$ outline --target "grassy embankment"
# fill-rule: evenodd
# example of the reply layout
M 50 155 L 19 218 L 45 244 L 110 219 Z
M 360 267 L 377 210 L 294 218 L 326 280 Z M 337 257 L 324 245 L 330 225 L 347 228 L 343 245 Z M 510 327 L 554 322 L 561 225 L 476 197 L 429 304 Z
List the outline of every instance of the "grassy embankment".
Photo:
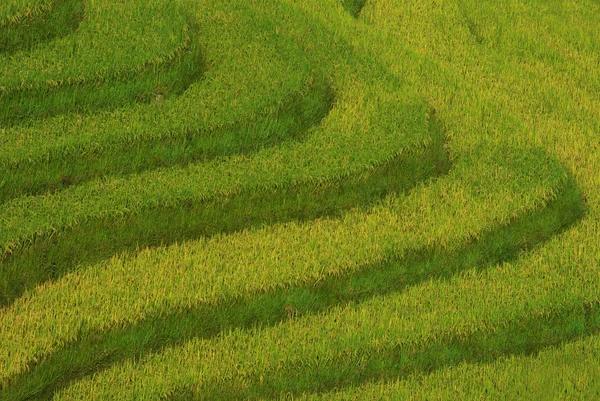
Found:
M 405 383 L 379 383 L 327 395 L 326 390 L 407 377 L 406 383 L 444 382 L 434 371 L 463 372 L 476 393 L 487 389 L 468 368 L 486 363 L 488 371 L 510 372 L 504 357 L 516 360 L 512 378 L 546 346 L 559 356 L 564 342 L 595 334 L 600 324 L 593 272 L 579 271 L 587 280 L 557 291 L 568 272 L 553 269 L 553 249 L 573 248 L 568 239 L 583 225 L 585 177 L 569 175 L 568 157 L 531 136 L 523 110 L 483 89 L 475 105 L 472 96 L 480 61 L 499 62 L 493 50 L 460 59 L 469 73 L 435 59 L 483 44 L 481 37 L 470 44 L 462 36 L 449 48 L 431 50 L 421 32 L 405 44 L 390 10 L 348 5 L 346 11 L 336 2 L 247 2 L 233 1 L 182 2 L 169 10 L 182 24 L 154 30 L 157 39 L 137 53 L 111 53 L 106 65 L 123 65 L 124 71 L 109 72 L 84 91 L 103 99 L 102 86 L 127 93 L 128 82 L 180 82 L 177 62 L 164 69 L 126 69 L 178 45 L 169 32 L 192 32 L 179 38 L 202 55 L 184 64 L 204 75 L 162 99 L 92 102 L 85 114 L 62 101 L 42 103 L 34 92 L 23 91 L 18 95 L 43 111 L 3 124 L 3 190 L 0 275 L 4 307 L 0 312 L 0 399 L 123 399 L 256 398 L 318 391 L 317 396 L 370 395 L 377 391 L 400 395 Z M 115 17 L 105 1 L 106 12 L 83 19 L 72 37 L 102 34 L 96 28 Z M 20 54 L 24 58 L 51 60 L 69 45 L 60 38 Z M 123 32 L 112 30 L 101 37 L 107 48 L 142 34 L 133 17 Z M 68 69 L 48 73 L 67 78 L 54 88 L 32 78 L 32 86 L 67 100 L 71 89 Z M 135 16 L 158 10 L 164 2 L 156 1 L 146 8 L 133 1 L 125 8 Z M 471 116 L 478 107 L 500 111 L 474 123 Z M 425 385 L 416 395 L 445 395 Z M 94 66 L 82 61 L 82 74 L 93 76 Z M 14 103 L 0 96 L 0 110 Z M 583 372 L 591 375 L 598 366 L 590 363 Z M 535 365 L 542 376 L 555 371 Z M 6 57 L 0 64 L 10 66 L 14 59 Z

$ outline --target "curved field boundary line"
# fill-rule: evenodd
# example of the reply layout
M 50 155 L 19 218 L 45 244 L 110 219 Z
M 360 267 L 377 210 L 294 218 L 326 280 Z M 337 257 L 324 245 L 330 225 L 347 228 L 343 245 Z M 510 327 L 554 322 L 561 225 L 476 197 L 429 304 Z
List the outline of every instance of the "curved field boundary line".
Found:
M 447 277 L 464 268 L 481 267 L 480 263 L 504 261 L 519 254 L 523 250 L 555 235 L 578 219 L 582 212 L 580 193 L 567 176 L 557 179 L 553 171 L 542 178 L 554 182 L 538 200 L 522 188 L 541 176 L 534 168 L 525 173 L 518 166 L 531 156 L 515 150 L 507 150 L 506 154 L 519 154 L 515 160 L 506 161 L 504 155 L 496 155 L 487 162 L 497 165 L 497 170 L 479 175 L 464 176 L 462 180 L 455 182 L 465 171 L 455 170 L 427 186 L 423 186 L 407 195 L 407 199 L 384 206 L 379 206 L 366 215 L 361 211 L 356 211 L 339 220 L 325 220 L 315 224 L 281 226 L 271 235 L 270 228 L 218 238 L 205 242 L 187 244 L 173 250 L 174 261 L 189 268 L 170 272 L 179 277 L 170 279 L 162 275 L 160 290 L 141 275 L 135 264 L 125 263 L 130 272 L 124 274 L 112 269 L 124 263 L 118 260 L 100 267 L 92 274 L 72 278 L 69 284 L 47 287 L 48 296 L 57 300 L 53 294 L 64 294 L 60 302 L 79 302 L 69 287 L 75 285 L 88 288 L 87 281 L 111 282 L 110 298 L 101 294 L 106 291 L 99 287 L 92 293 L 86 292 L 93 304 L 98 302 L 105 316 L 111 316 L 110 327 L 121 326 L 122 322 L 141 322 L 142 333 L 152 333 L 143 329 L 145 317 L 162 316 L 169 310 L 184 310 L 170 322 L 175 323 L 193 304 L 207 312 L 215 308 L 215 328 L 228 313 L 220 307 L 232 306 L 234 311 L 247 312 L 245 321 L 251 326 L 253 318 L 266 305 L 273 300 L 273 309 L 264 311 L 275 324 L 282 314 L 294 313 L 323 303 L 327 317 L 328 306 L 350 302 L 356 296 L 356 301 L 378 295 L 370 290 L 399 291 L 406 286 L 437 277 Z M 214 380 L 220 380 L 217 366 L 230 363 L 237 353 L 226 348 L 216 347 L 229 356 L 214 356 L 221 361 L 216 366 L 209 355 L 196 352 L 194 346 L 207 343 L 194 340 L 164 351 L 170 356 L 163 357 L 161 353 L 132 364 L 125 364 L 127 372 L 119 365 L 74 388 L 85 389 L 76 399 L 102 399 L 115 390 L 124 399 L 129 399 L 128 386 L 129 374 L 135 370 L 136 384 L 148 385 L 146 396 L 173 391 L 182 376 L 172 374 L 168 366 L 176 359 L 181 362 L 182 354 L 189 369 L 199 372 L 206 363 L 215 368 Z M 459 228 L 448 238 L 435 233 L 438 229 L 436 222 L 445 213 L 437 208 L 420 211 L 418 201 L 439 196 L 440 190 L 449 193 L 445 206 L 437 205 L 445 210 L 463 209 L 462 214 L 452 217 Z M 495 193 L 475 194 L 474 189 L 493 179 L 496 189 L 510 189 L 511 204 L 530 206 L 516 214 L 524 217 L 516 217 L 510 208 L 503 212 L 496 211 L 488 201 Z M 108 322 L 81 322 L 81 316 L 89 316 L 82 310 L 75 312 L 72 308 L 96 308 L 92 304 L 67 307 L 62 303 L 66 315 L 73 313 L 72 330 L 77 331 L 76 338 L 82 338 L 96 325 L 105 326 Z M 487 206 L 491 221 L 504 221 L 497 230 L 492 229 L 486 233 L 491 224 L 481 223 L 479 227 L 470 227 L 469 216 L 482 208 Z M 294 238 L 294 247 L 277 247 L 273 244 L 269 254 L 259 251 L 272 240 L 271 236 L 280 238 L 284 245 L 289 238 Z M 160 262 L 169 260 L 169 254 L 153 255 L 149 253 L 141 257 L 140 264 L 147 267 L 142 260 L 150 257 L 157 269 L 169 269 Z M 415 236 L 414 227 L 419 227 L 439 238 L 423 248 L 423 234 Z M 194 288 L 181 274 L 191 277 L 207 276 L 199 288 Z M 321 280 L 325 286 L 331 285 L 339 292 L 318 292 Z M 318 255 L 332 255 L 331 260 L 324 264 L 320 263 Z M 210 371 L 206 371 L 197 378 L 204 378 L 210 388 Z M 286 343 L 281 343 L 273 352 L 285 353 Z M 109 276 L 128 282 L 127 286 L 117 285 Z M 397 289 L 389 278 L 395 274 L 386 269 L 399 269 L 395 273 Z M 47 305 L 42 292 L 38 293 L 40 306 Z M 342 233 L 351 233 L 356 240 L 339 242 L 348 236 Z M 219 259 L 211 259 L 209 255 L 224 252 Z M 99 384 L 105 378 L 111 381 L 109 387 Z M 349 283 L 343 278 L 350 273 L 350 288 L 343 288 Z M 445 256 L 450 256 L 450 262 L 445 272 Z M 360 282 L 367 286 L 361 298 Z M 254 342 L 250 340 L 244 347 L 255 348 Z M 360 280 L 371 275 L 380 276 L 372 280 Z M 473 159 L 487 154 L 483 152 L 473 154 Z M 272 331 L 289 330 L 276 325 Z M 286 289 L 291 286 L 290 298 L 286 298 Z M 243 256 L 251 249 L 257 249 L 254 254 Z M 276 371 L 289 371 L 282 364 Z M 317 342 L 336 340 L 329 336 Z M 281 310 L 281 302 L 292 302 Z M 306 360 L 315 359 L 312 350 Z M 270 347 L 264 344 L 265 350 L 252 352 L 264 353 Z M 268 278 L 264 276 L 264 269 L 271 272 Z M 321 299 L 326 293 L 334 299 Z M 65 323 L 54 323 L 65 330 Z M 189 326 L 183 324 L 179 328 L 185 331 Z M 36 322 L 43 327 L 48 327 L 48 323 Z M 227 260 L 239 260 L 233 266 Z M 314 287 L 315 294 L 311 295 L 309 287 Z M 118 288 L 129 293 L 114 292 Z M 181 323 L 191 322 L 182 317 Z M 161 299 L 169 293 L 168 301 Z M 5 315 L 6 322 L 14 320 Z M 181 284 L 186 290 L 176 289 Z M 135 288 L 136 293 L 131 295 L 131 288 Z M 264 329 L 248 332 L 260 333 Z M 300 284 L 297 293 L 293 288 Z M 271 291 L 275 298 L 268 298 Z M 265 335 L 271 338 L 266 328 Z M 50 337 L 52 342 L 60 340 Z M 290 270 L 287 265 L 296 266 Z M 548 160 L 556 168 L 561 168 Z M 369 282 L 375 283 L 371 289 Z M 245 358 L 240 350 L 240 358 Z M 134 341 L 135 336 L 127 341 Z M 145 272 L 154 277 L 150 271 Z M 338 255 L 335 259 L 332 252 Z
M 17 51 L 30 50 L 35 46 L 74 33 L 79 27 L 85 12 L 85 0 L 55 0 L 46 5 L 42 5 L 25 13 L 21 12 L 0 22 L 0 53 L 9 54 Z
M 333 177 L 323 184 L 308 181 L 286 187 L 257 190 L 243 190 L 234 196 L 217 196 L 213 198 L 203 199 L 191 194 L 172 206 L 146 208 L 141 212 L 137 212 L 89 219 L 66 229 L 61 233 L 53 232 L 45 236 L 40 235 L 33 244 L 0 260 L 0 282 L 2 286 L 0 306 L 6 306 L 28 289 L 49 280 L 55 280 L 76 267 L 88 266 L 107 258 L 116 253 L 130 252 L 143 247 L 165 245 L 186 240 L 292 220 L 309 220 L 327 216 L 338 216 L 348 209 L 362 207 L 377 201 L 386 195 L 405 192 L 419 182 L 447 172 L 449 168 L 448 156 L 443 147 L 443 134 L 440 126 L 431 126 L 430 135 L 431 145 L 415 151 L 409 150 L 372 168 L 367 168 L 339 177 Z
M 0 329 L 4 365 L 0 381 L 3 393 L 18 397 L 29 392 L 58 399 L 155 399 L 167 397 L 268 397 L 286 392 L 327 391 L 334 387 L 432 370 L 462 362 L 483 362 L 539 350 L 539 346 L 549 346 L 597 331 L 597 308 L 549 308 L 550 319 L 517 308 L 518 302 L 488 320 L 459 313 L 457 319 L 436 324 L 435 313 L 422 316 L 415 307 L 402 326 L 393 322 L 405 310 L 398 293 L 437 278 L 448 278 L 466 268 L 507 261 L 558 234 L 584 215 L 583 197 L 561 164 L 543 151 L 497 147 L 491 151 L 480 147 L 454 156 L 455 166 L 446 176 L 422 183 L 404 196 L 388 198 L 365 211 L 364 206 L 308 223 L 279 224 L 239 231 L 243 224 L 208 238 L 112 259 L 45 284 L 0 311 L 5 326 Z M 338 69 L 332 80 L 340 101 L 308 140 L 200 165 L 87 184 L 52 196 L 16 200 L 8 204 L 0 220 L 6 223 L 5 250 L 18 253 L 55 235 L 59 244 L 74 230 L 95 231 L 94 221 L 116 221 L 120 216 L 142 226 L 151 212 L 194 207 L 197 202 L 236 202 L 247 207 L 258 198 L 258 208 L 291 200 L 295 220 L 303 200 L 322 187 L 326 196 L 347 188 L 340 198 L 346 200 L 381 170 L 394 172 L 383 180 L 382 191 L 365 195 L 370 200 L 386 194 L 387 185 L 408 170 L 395 169 L 407 156 L 444 155 L 442 142 L 428 137 L 419 129 L 427 119 L 423 102 L 402 107 L 411 90 L 399 91 L 394 80 L 371 78 L 372 66 L 339 63 L 338 55 L 331 57 Z M 60 363 L 77 357 L 73 351 L 94 349 L 85 339 L 91 332 L 102 347 L 63 370 Z M 388 114 L 401 114 L 402 129 L 367 119 Z M 334 125 L 358 110 L 349 133 Z M 208 333 L 193 324 L 195 316 L 212 322 Z M 241 321 L 228 321 L 222 306 L 241 314 Z M 400 284 L 394 287 L 390 267 L 400 270 Z M 93 378 L 74 371 L 81 367 L 97 373 Z M 363 94 L 354 109 L 348 94 Z M 264 193 L 291 194 L 292 198 L 264 197 Z M 498 308 L 482 303 L 481 311 L 498 312 Z M 414 135 L 401 141 L 394 137 L 397 132 Z M 167 334 L 153 332 L 152 320 Z M 65 376 L 65 382 L 53 380 L 52 375 Z M 175 227 L 184 227 L 185 219 L 176 220 Z M 271 374 L 274 379 L 264 383 L 264 374 Z M 207 185 L 197 183 L 203 179 L 215 179 Z M 128 353 L 128 341 L 138 345 Z M 102 199 L 101 192 L 110 193 L 111 199 Z M 572 320 L 564 318 L 570 311 L 576 314 Z M 138 336 L 148 336 L 148 342 L 139 341 Z M 43 218 L 54 209 L 58 215 Z M 474 356 L 474 349 L 488 354 Z M 434 328 L 419 332 L 418 326 Z M 160 241 L 166 237 L 150 233 Z M 108 243 L 100 237 L 100 248 Z
M 432 136 L 429 126 L 426 106 L 421 103 L 411 104 L 394 80 L 373 83 L 360 74 L 373 70 L 373 65 L 354 65 L 346 67 L 341 66 L 334 80 L 334 86 L 355 88 L 361 97 L 348 98 L 349 93 L 343 91 L 325 124 L 305 141 L 299 144 L 285 144 L 276 148 L 262 150 L 251 158 L 240 156 L 178 170 L 174 169 L 144 174 L 122 180 L 116 179 L 92 184 L 109 185 L 100 190 L 102 194 L 111 193 L 110 198 L 95 195 L 91 185 L 78 186 L 52 196 L 18 199 L 3 208 L 4 237 L 9 239 L 6 250 L 27 246 L 26 242 L 17 243 L 15 233 L 23 229 L 23 221 L 42 225 L 32 231 L 32 240 L 54 237 L 61 241 L 61 234 L 77 226 L 86 227 L 86 222 L 97 220 L 116 221 L 127 216 L 143 219 L 147 212 L 181 208 L 198 203 L 235 200 L 238 195 L 260 198 L 263 193 L 275 192 L 296 198 L 290 202 L 293 214 L 299 215 L 293 206 L 315 196 L 313 188 L 322 188 L 325 195 L 329 190 L 344 192 L 346 180 L 357 182 L 358 193 L 343 200 L 352 206 L 361 201 L 361 182 L 368 181 L 370 175 L 382 171 L 401 171 L 408 174 L 393 174 L 385 178 L 383 189 L 377 189 L 381 196 L 397 186 L 427 177 L 437 169 L 447 165 L 447 157 L 440 139 Z M 374 111 L 388 110 L 394 118 L 386 126 L 373 121 Z M 75 212 L 73 220 L 42 212 L 45 207 L 61 212 Z M 342 129 L 339 124 L 347 121 L 345 110 L 352 110 L 353 121 Z M 45 217 L 53 226 L 43 227 L 44 222 L 33 217 L 32 212 Z M 308 188 L 305 195 L 297 199 L 295 188 Z M 125 189 L 123 203 L 119 205 L 118 188 Z M 81 203 L 72 197 L 81 194 L 88 200 Z M 392 85 L 389 92 L 382 92 L 380 84 Z M 371 134 L 366 141 L 359 134 L 365 130 Z M 223 181 L 219 182 L 206 181 L 214 177 Z M 141 184 L 143 191 L 137 191 L 137 183 Z M 353 195 L 352 184 L 346 189 Z M 335 204 L 330 210 L 338 214 Z M 77 216 L 79 207 L 85 214 Z M 101 213 L 94 217 L 93 208 Z M 39 207 L 33 207 L 29 202 L 37 203 Z M 23 220 L 21 213 L 29 214 Z M 405 167 L 418 169 L 413 172 Z M 19 223 L 14 227 L 11 222 Z
M 35 119 L 42 119 L 69 112 L 82 114 L 94 112 L 108 108 L 115 108 L 137 102 L 150 102 L 158 96 L 162 97 L 174 94 L 181 94 L 204 73 L 201 51 L 197 45 L 197 34 L 192 27 L 186 25 L 182 27 L 185 37 L 182 43 L 170 54 L 163 57 L 153 54 L 151 59 L 133 68 L 113 71 L 104 76 L 99 77 L 82 75 L 73 80 L 69 79 L 63 80 L 57 78 L 43 83 L 24 83 L 18 88 L 0 87 L 0 126 L 9 126 L 23 123 Z M 45 60 L 44 64 L 52 63 L 52 60 Z M 21 61 L 27 65 L 28 61 Z
M 367 383 L 363 386 L 353 386 L 326 393 L 312 393 L 296 398 L 300 400 L 338 401 L 345 400 L 371 400 L 383 397 L 388 400 L 410 399 L 415 400 L 432 400 L 473 399 L 480 398 L 483 390 L 489 399 L 562 399 L 567 394 L 570 399 L 587 400 L 600 398 L 600 379 L 597 373 L 600 369 L 600 362 L 597 357 L 600 347 L 600 335 L 585 335 L 592 308 L 588 305 L 578 310 L 572 310 L 572 316 L 564 316 L 564 320 L 571 323 L 571 331 L 570 342 L 539 349 L 535 347 L 513 356 L 508 356 L 494 361 L 465 364 L 444 368 L 425 376 L 417 374 L 411 375 L 403 379 Z M 537 316 L 533 318 L 531 324 L 525 323 L 520 328 L 534 328 L 541 319 Z M 579 336 L 576 327 L 586 327 Z M 510 380 L 516 373 L 520 376 L 518 380 Z M 533 341 L 548 341 L 541 336 Z M 559 312 L 553 318 L 559 318 Z M 439 389 L 452 389 L 444 391 Z
M 433 147 L 436 142 L 429 129 L 427 107 L 422 101 L 413 101 L 397 79 L 382 74 L 374 83 L 367 74 L 378 67 L 358 58 L 348 65 L 340 65 L 331 81 L 337 96 L 335 106 L 324 123 L 301 143 L 283 144 L 275 148 L 262 149 L 250 157 L 239 155 L 186 167 L 151 171 L 128 177 L 108 177 L 104 180 L 86 183 L 46 197 L 20 198 L 5 204 L 0 211 L 0 220 L 4 228 L 0 235 L 0 242 L 3 256 L 10 254 L 47 232 L 57 233 L 86 219 L 101 218 L 141 213 L 148 208 L 180 205 L 188 200 L 208 200 L 218 197 L 231 197 L 245 190 L 282 188 L 305 182 L 323 184 L 329 181 L 370 170 L 392 160 Z M 377 113 L 386 111 L 392 118 L 385 121 L 376 119 Z M 310 70 L 303 70 L 300 76 L 310 78 Z M 105 197 L 106 192 L 111 194 L 110 200 Z M 368 138 L 360 137 L 368 131 Z M 172 119 L 167 124 L 177 124 Z M 61 214 L 48 213 L 52 210 Z
M 141 322 L 123 327 L 81 335 L 76 342 L 69 343 L 29 368 L 27 373 L 12 378 L 1 395 L 7 400 L 20 400 L 18 394 L 35 394 L 36 399 L 50 399 L 59 390 L 76 381 L 128 359 L 136 360 L 165 348 L 184 344 L 192 339 L 209 339 L 231 330 L 273 326 L 289 318 L 323 313 L 332 308 L 365 301 L 372 297 L 399 292 L 428 280 L 444 280 L 468 269 L 480 269 L 496 264 L 506 262 L 552 237 L 576 222 L 583 214 L 581 199 L 576 186 L 571 182 L 549 203 L 542 209 L 516 217 L 509 224 L 486 231 L 459 248 L 451 251 L 439 246 L 407 252 L 401 259 L 391 254 L 383 262 L 360 267 L 355 271 L 327 276 L 315 282 L 223 299 L 217 306 L 201 305 L 167 313 L 161 312 L 156 316 L 147 316 Z M 287 368 L 277 374 L 285 379 L 279 388 L 255 380 L 252 392 L 220 384 L 209 390 L 202 390 L 203 398 L 193 391 L 182 391 L 178 399 L 245 399 L 277 393 L 303 393 L 367 381 L 377 377 L 395 378 L 405 374 L 436 369 L 463 361 L 484 362 L 504 355 L 517 353 L 510 342 L 506 342 L 502 350 L 494 349 L 494 345 L 512 334 L 513 328 L 509 327 L 504 333 L 494 333 L 498 340 L 480 344 L 475 339 L 454 343 L 441 344 L 436 348 L 401 357 L 406 363 L 398 365 L 398 353 L 376 354 L 377 366 L 369 371 L 364 370 L 365 362 L 353 364 L 357 361 L 334 361 L 320 372 L 306 371 L 299 366 Z M 542 332 L 538 330 L 531 340 L 530 352 L 548 345 L 549 341 L 539 341 Z M 450 361 L 438 357 L 455 349 L 461 345 L 460 352 Z M 600 321 L 595 326 L 586 326 L 590 333 L 600 327 Z M 326 370 L 337 372 L 334 378 L 327 378 Z M 290 383 L 305 383 L 295 387 Z
M 122 106 L 137 101 L 148 101 L 159 95 L 184 91 L 203 71 L 201 58 L 193 30 L 187 23 L 186 18 L 179 5 L 160 0 L 146 3 L 133 3 L 129 1 L 114 3 L 105 0 L 87 3 L 85 15 L 77 31 L 72 34 L 25 52 L 0 57 L 0 69 L 4 70 L 0 82 L 0 126 L 5 127 L 68 112 L 88 112 L 101 108 Z M 82 3 L 68 3 L 61 6 L 62 14 L 77 13 Z M 146 24 L 140 25 L 139 20 L 149 19 Z
M 215 31 L 200 38 L 200 47 L 205 48 L 207 69 L 203 78 L 179 96 L 164 99 L 149 105 L 97 116 L 67 116 L 63 118 L 46 120 L 31 127 L 16 127 L 5 130 L 0 138 L 4 150 L 0 156 L 0 202 L 24 195 L 34 195 L 57 190 L 103 176 L 132 174 L 155 168 L 198 162 L 235 153 L 248 154 L 261 148 L 275 145 L 289 138 L 302 138 L 312 126 L 318 125 L 333 106 L 335 94 L 327 79 L 307 66 L 306 60 L 283 47 L 289 44 L 267 45 L 256 39 L 244 44 L 257 22 L 244 19 L 230 21 L 210 20 L 205 18 L 196 29 L 200 32 Z M 262 68 L 250 75 L 236 64 L 261 62 Z M 239 108 L 226 113 L 222 104 L 238 103 Z M 229 62 L 236 66 L 235 72 L 225 76 Z M 82 87 L 67 88 L 81 93 Z M 174 80 L 181 86 L 186 80 Z M 108 84 L 103 92 L 113 90 Z M 189 55 L 189 62 L 198 65 Z M 72 103 L 73 97 L 67 96 L 67 101 Z
M 54 150 L 53 155 L 44 160 L 21 160 L 17 163 L 9 163 L 0 173 L 1 188 L 0 203 L 22 196 L 51 193 L 101 177 L 134 174 L 149 170 L 209 161 L 216 158 L 237 154 L 249 155 L 261 149 L 277 145 L 286 141 L 301 140 L 328 115 L 335 102 L 335 94 L 322 78 L 317 81 L 307 80 L 306 87 L 291 93 L 275 110 L 261 110 L 263 115 L 253 121 L 230 121 L 226 127 L 212 129 L 201 124 L 191 125 L 169 135 L 165 138 L 155 131 L 150 137 L 129 138 L 124 135 L 112 142 L 104 142 L 93 147 L 88 144 L 81 144 L 79 151 L 57 154 L 61 149 Z
M 318 395 L 321 400 L 325 392 L 376 382 L 385 382 L 404 379 L 410 376 L 428 375 L 436 371 L 463 364 L 488 364 L 502 358 L 535 356 L 551 347 L 559 347 L 568 342 L 578 341 L 600 334 L 600 307 L 585 305 L 580 308 L 567 308 L 552 311 L 546 316 L 523 316 L 521 320 L 514 321 L 499 329 L 474 333 L 466 337 L 456 335 L 420 349 L 399 346 L 380 349 L 368 356 L 368 350 L 362 349 L 355 357 L 334 359 L 316 366 L 307 366 L 303 361 L 296 361 L 277 371 L 269 373 L 268 380 L 264 380 L 265 372 L 257 372 L 253 377 L 247 378 L 243 384 L 224 384 L 217 380 L 209 385 L 196 388 L 191 385 L 175 389 L 169 396 L 153 398 L 163 400 L 251 400 L 278 399 L 282 396 Z M 328 342 L 315 345 L 323 347 L 336 345 Z
M 0 93 L 5 95 L 14 91 L 44 89 L 50 90 L 64 84 L 80 84 L 90 81 L 106 80 L 120 76 L 125 72 L 133 73 L 175 59 L 188 40 L 191 28 L 187 26 L 187 17 L 178 2 L 174 5 L 164 0 L 155 0 L 144 3 L 128 0 L 118 3 L 102 0 L 87 3 L 84 18 L 76 32 L 68 36 L 27 52 L 22 52 L 8 57 L 3 54 L 0 58 L 0 67 L 4 70 L 0 80 Z M 138 22 L 145 19 L 149 20 L 143 25 Z
M 275 221 L 335 214 L 346 208 L 366 204 L 369 195 L 375 201 L 386 193 L 406 190 L 419 181 L 447 170 L 447 155 L 443 148 L 441 134 L 429 126 L 426 106 L 417 103 L 400 106 L 399 101 L 404 95 L 395 88 L 388 95 L 372 88 L 357 72 L 373 70 L 374 66 L 352 66 L 348 73 L 341 71 L 338 79 L 355 88 L 360 83 L 362 99 L 338 99 L 336 111 L 338 121 L 348 122 L 338 108 L 352 107 L 355 121 L 350 120 L 347 130 L 323 125 L 302 143 L 288 143 L 272 149 L 262 149 L 251 157 L 243 155 L 178 169 L 169 169 L 143 173 L 132 177 L 114 178 L 77 186 L 47 197 L 20 198 L 6 204 L 0 213 L 4 229 L 1 234 L 3 246 L 4 304 L 9 303 L 25 289 L 42 281 L 58 277 L 82 263 L 87 264 L 109 256 L 114 252 L 154 245 L 244 228 L 243 220 L 249 226 Z M 379 127 L 370 121 L 373 111 L 386 109 L 395 114 L 392 122 L 400 125 Z M 369 127 L 365 122 L 374 125 L 368 141 L 355 134 Z M 315 205 L 312 193 L 322 186 L 322 205 Z M 244 206 L 240 200 L 255 198 L 257 207 Z M 218 220 L 231 213 L 233 220 L 224 227 Z M 279 201 L 287 200 L 287 208 L 275 213 Z M 117 229 L 118 221 L 136 223 Z M 169 224 L 169 217 L 177 220 L 178 224 Z M 396 81 L 390 80 L 388 85 L 399 85 Z M 333 125 L 332 112 L 327 122 Z M 394 179 L 393 174 L 401 174 L 402 178 Z M 143 236 L 135 227 L 147 232 Z M 329 199 L 325 196 L 337 193 Z
M 167 60 L 154 64 L 148 64 L 137 69 L 134 76 L 130 71 L 120 73 L 110 78 L 88 79 L 79 83 L 67 84 L 62 83 L 52 87 L 15 90 L 0 95 L 0 125 L 6 127 L 22 124 L 26 124 L 35 119 L 43 119 L 67 113 L 74 113 L 82 115 L 125 106 L 137 103 L 149 103 L 159 98 L 183 93 L 189 86 L 200 78 L 204 71 L 200 49 L 190 44 L 196 41 L 193 33 Z

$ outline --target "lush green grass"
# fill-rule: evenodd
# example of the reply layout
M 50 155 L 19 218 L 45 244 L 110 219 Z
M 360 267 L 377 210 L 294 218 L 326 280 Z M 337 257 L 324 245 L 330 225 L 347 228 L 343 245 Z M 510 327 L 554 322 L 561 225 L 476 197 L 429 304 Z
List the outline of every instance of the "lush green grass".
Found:
M 438 245 L 409 252 L 401 258 L 394 254 L 386 255 L 387 261 L 360 266 L 356 271 L 332 275 L 325 275 L 312 282 L 278 289 L 250 297 L 239 294 L 230 299 L 225 299 L 216 306 L 208 305 L 190 306 L 168 313 L 158 310 L 153 318 L 106 332 L 101 331 L 89 334 L 64 347 L 34 368 L 33 372 L 14 379 L 14 383 L 5 394 L 8 399 L 18 399 L 18 394 L 31 392 L 49 398 L 56 390 L 93 371 L 126 359 L 137 358 L 149 351 L 155 352 L 169 345 L 183 344 L 193 338 L 214 338 L 220 331 L 243 328 L 274 326 L 287 318 L 322 312 L 334 306 L 347 305 L 367 300 L 373 297 L 400 292 L 425 281 L 447 279 L 468 269 L 480 268 L 512 260 L 521 252 L 532 248 L 574 222 L 582 213 L 579 195 L 574 187 L 569 186 L 559 197 L 542 210 L 519 217 L 507 225 L 481 235 L 480 239 L 470 241 L 459 249 L 451 251 Z M 337 384 L 324 377 L 322 386 L 312 375 L 316 372 L 307 371 L 297 380 L 282 380 L 277 391 L 288 392 L 293 388 L 296 393 L 303 385 L 305 391 L 314 391 L 317 387 Z M 391 354 L 381 361 L 381 355 L 374 354 L 384 366 L 375 366 L 372 372 L 362 372 L 362 376 L 387 374 L 391 377 L 399 373 L 393 368 L 398 362 L 395 355 Z M 477 349 L 467 342 L 456 356 L 456 362 L 465 358 L 477 361 L 479 350 L 491 344 L 483 344 Z M 228 400 L 244 393 L 234 387 L 227 389 L 210 389 L 207 399 L 216 399 L 218 393 L 224 391 L 223 398 Z M 435 354 L 426 356 L 422 362 L 429 366 L 443 366 Z M 530 330 L 532 350 L 544 344 L 534 344 L 540 334 L 537 325 Z M 354 361 L 339 360 L 334 363 L 344 365 L 347 372 L 352 371 Z M 516 353 L 509 341 L 498 353 Z M 285 376 L 299 375 L 300 369 L 291 366 L 290 371 L 282 372 Z M 410 372 L 418 368 L 407 363 L 401 370 Z M 600 324 L 600 320 L 586 328 L 594 331 Z M 556 319 L 555 323 L 568 327 L 569 323 Z M 447 344 L 440 344 L 437 353 L 447 348 Z M 555 335 L 552 341 L 560 341 L 564 337 Z M 187 392 L 183 399 L 194 399 Z M 326 368 L 320 375 L 329 376 Z M 349 376 L 344 381 L 353 381 Z
M 101 2 L 88 4 L 88 9 L 79 29 L 74 34 L 28 52 L 22 52 L 10 57 L 0 58 L 0 67 L 4 72 L 0 82 L 0 122 L 5 126 L 21 123 L 25 120 L 48 117 L 70 111 L 81 113 L 92 112 L 101 108 L 120 106 L 137 101 L 149 101 L 159 96 L 183 92 L 202 72 L 201 56 L 197 44 L 193 24 L 186 24 L 185 16 L 180 8 L 168 6 L 168 2 L 154 1 L 143 7 L 132 7 L 126 3 L 113 3 Z M 37 30 L 52 36 L 47 27 L 56 27 L 62 31 L 67 30 L 69 13 L 83 14 L 83 2 L 69 4 L 59 0 L 39 28 L 17 25 L 21 31 L 7 29 L 3 36 L 17 39 L 25 35 L 36 35 Z M 140 25 L 143 20 L 153 20 L 149 25 Z M 121 17 L 130 24 L 115 22 Z
M 52 0 L 8 0 L 0 3 L 0 25 L 5 26 L 11 24 L 15 25 L 29 18 L 34 18 L 39 15 L 48 12 L 52 7 L 54 3 Z
M 84 13 L 85 6 L 83 0 L 60 0 L 52 2 L 46 2 L 33 7 L 20 4 L 21 9 L 10 14 L 9 8 L 17 5 L 11 1 L 4 5 L 3 11 L 0 15 L 0 53 L 13 53 L 20 50 L 30 50 L 35 46 L 72 33 L 78 28 Z
M 0 54 L 0 67 L 8 72 L 0 80 L 0 147 L 0 400 L 182 399 L 474 399 L 523 398 L 593 399 L 599 396 L 600 321 L 598 223 L 600 82 L 596 73 L 600 37 L 595 30 L 600 5 L 586 0 L 567 3 L 449 0 L 428 4 L 418 1 L 265 0 L 89 1 L 76 28 L 64 17 L 78 15 L 75 4 L 57 12 L 60 2 L 15 1 L 0 7 L 0 31 L 13 48 Z M 22 33 L 35 24 L 35 36 L 24 39 Z
M 348 12 L 349 13 L 357 19 L 359 15 L 366 2 L 366 0 L 343 0 L 342 4 L 343 4 L 344 7 Z

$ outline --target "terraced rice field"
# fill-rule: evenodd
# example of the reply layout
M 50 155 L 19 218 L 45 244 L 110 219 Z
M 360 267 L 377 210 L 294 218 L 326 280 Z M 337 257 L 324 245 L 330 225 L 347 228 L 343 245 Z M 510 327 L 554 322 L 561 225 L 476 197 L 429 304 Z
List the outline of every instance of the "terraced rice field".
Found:
M 169 400 L 299 399 L 312 400 L 600 399 L 600 16 L 597 0 L 433 0 L 2 0 L 0 10 L 0 400 Z

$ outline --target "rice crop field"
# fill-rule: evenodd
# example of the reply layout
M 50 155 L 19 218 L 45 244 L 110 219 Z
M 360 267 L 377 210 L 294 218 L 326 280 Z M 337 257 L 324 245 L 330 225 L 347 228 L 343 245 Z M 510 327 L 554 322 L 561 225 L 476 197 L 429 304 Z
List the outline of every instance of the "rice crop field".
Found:
M 1 0 L 0 13 L 0 400 L 380 400 L 600 400 L 600 2 L 587 0 Z

